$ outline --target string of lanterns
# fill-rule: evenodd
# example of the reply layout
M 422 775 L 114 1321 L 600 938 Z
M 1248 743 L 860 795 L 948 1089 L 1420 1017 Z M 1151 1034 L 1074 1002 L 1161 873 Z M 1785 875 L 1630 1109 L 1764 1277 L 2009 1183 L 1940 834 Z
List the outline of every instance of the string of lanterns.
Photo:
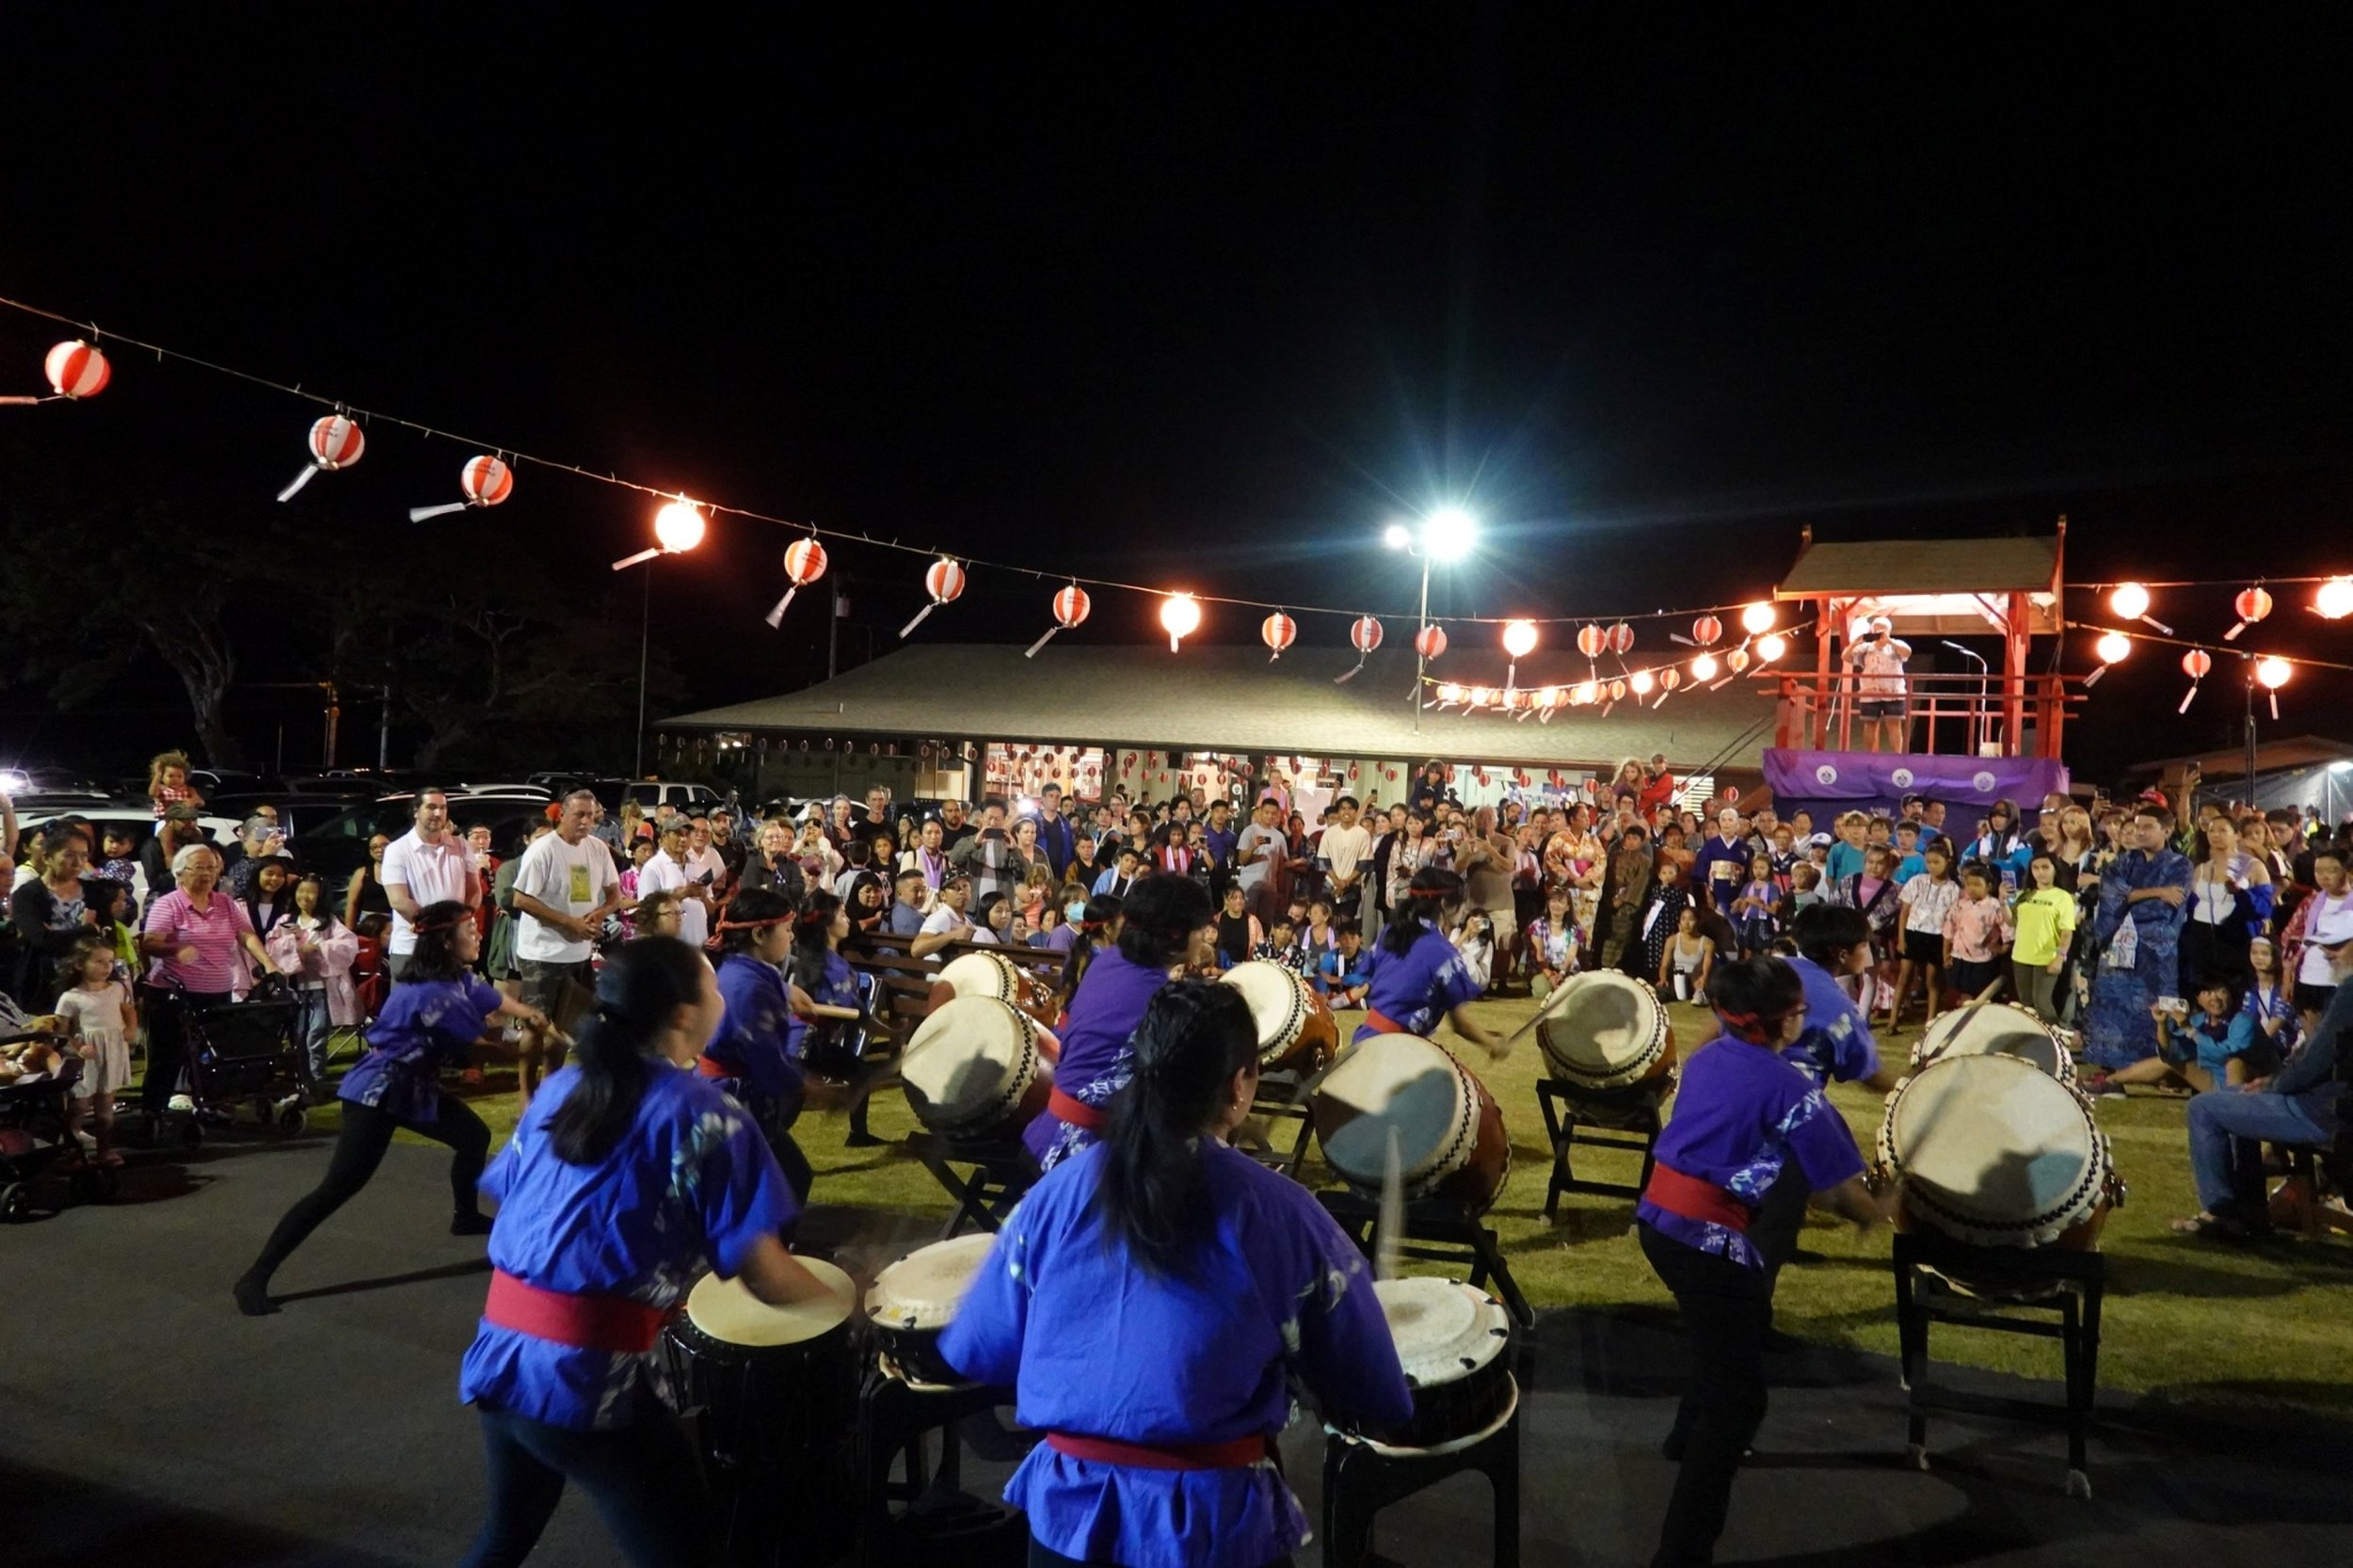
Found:
M 2174 629 L 2151 615 L 2155 600 L 2150 584 L 2130 581 L 2112 584 L 2069 584 L 2076 587 L 2105 588 L 2107 608 L 2121 620 L 2141 622 L 2163 635 L 2173 635 Z M 2308 609 L 2327 621 L 2341 621 L 2353 615 L 2353 573 L 2270 580 L 2281 583 L 2310 583 L 2315 585 Z M 2272 594 L 2260 584 L 2245 586 L 2232 600 L 2236 621 L 2223 635 L 2225 642 L 2233 642 L 2249 627 L 2262 622 L 2272 614 L 2276 602 Z M 2164 586 L 2209 586 L 2205 584 L 2176 584 Z
M 2232 654 L 2245 661 L 2250 680 L 2266 692 L 2273 719 L 2279 718 L 2278 693 L 2291 682 L 2297 668 L 2353 673 L 2353 664 L 2313 659 L 2227 649 L 2169 635 L 2137 632 L 2068 620 L 2066 629 L 2097 632 L 2094 649 L 2098 664 L 2083 681 L 2087 690 L 2096 685 L 2108 669 L 2131 657 L 2137 640 L 2183 648 L 2180 666 L 2190 684 L 2176 712 L 2185 713 L 2198 696 L 2202 680 L 2214 670 L 2216 654 Z M 2252 621 L 2245 621 L 2226 636 L 2241 632 Z
M 1533 716 L 1545 724 L 1561 708 L 1599 706 L 1605 716 L 1617 703 L 1631 699 L 1657 709 L 1687 683 L 1716 691 L 1757 665 L 1773 664 L 1788 652 L 1788 637 L 1775 630 L 1780 613 L 1772 603 L 1761 601 L 1742 607 L 1742 624 L 1751 633 L 1720 659 L 1708 647 L 1725 634 L 1721 620 L 1711 614 L 1695 619 L 1690 636 L 1673 633 L 1670 639 L 1696 650 L 1685 658 L 1637 668 L 1625 664 L 1636 645 L 1635 634 L 1623 623 L 1607 628 L 1593 622 L 1581 627 L 1575 641 L 1578 651 L 1589 661 L 1589 678 L 1582 681 L 1520 688 L 1516 680 L 1516 664 L 1534 651 L 1539 638 L 1534 625 L 1524 620 L 1508 622 L 1501 641 L 1509 662 L 1501 688 L 1425 675 L 1421 682 L 1432 690 L 1437 712 L 1458 707 L 1465 714 L 1487 711 L 1511 713 L 1515 723 Z M 1604 678 L 1597 662 L 1605 652 L 1617 658 L 1620 674 Z

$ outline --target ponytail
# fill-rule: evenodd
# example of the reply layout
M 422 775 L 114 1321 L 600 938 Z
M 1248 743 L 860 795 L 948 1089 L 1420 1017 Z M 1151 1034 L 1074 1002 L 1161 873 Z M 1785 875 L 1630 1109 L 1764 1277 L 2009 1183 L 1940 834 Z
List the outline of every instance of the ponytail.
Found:
M 1091 963 L 1103 936 L 1123 912 L 1124 901 L 1116 895 L 1105 894 L 1092 897 L 1085 903 L 1080 919 L 1072 923 L 1077 934 L 1066 954 L 1057 993 L 1064 1005 L 1072 998 Z
M 1781 957 L 1762 956 L 1720 966 L 1711 973 L 1706 998 L 1730 1036 L 1770 1048 L 1778 1039 L 1783 1023 L 1804 1004 L 1802 982 L 1795 970 Z
M 655 1045 L 677 1009 L 699 1002 L 707 966 L 700 953 L 677 937 L 645 936 L 612 952 L 598 977 L 595 1014 L 581 1030 L 571 1057 L 580 1080 L 547 1120 L 548 1134 L 556 1156 L 570 1165 L 592 1165 L 603 1160 L 632 1126 L 650 1072 L 657 1069 Z
M 1408 894 L 1381 936 L 1381 949 L 1394 956 L 1402 957 L 1412 949 L 1425 928 L 1442 930 L 1446 909 L 1462 895 L 1463 878 L 1447 869 L 1431 867 L 1416 872 L 1409 887 Z
M 1200 1140 L 1234 1076 L 1257 1061 L 1257 1032 L 1248 1005 L 1238 989 L 1214 981 L 1177 981 L 1156 991 L 1131 1042 L 1134 1076 L 1112 1101 L 1103 1170 L 1094 1199 L 1106 1223 L 1106 1244 L 1120 1242 L 1148 1272 L 1166 1279 L 1185 1273 L 1191 1252 L 1210 1228 L 1202 1176 Z

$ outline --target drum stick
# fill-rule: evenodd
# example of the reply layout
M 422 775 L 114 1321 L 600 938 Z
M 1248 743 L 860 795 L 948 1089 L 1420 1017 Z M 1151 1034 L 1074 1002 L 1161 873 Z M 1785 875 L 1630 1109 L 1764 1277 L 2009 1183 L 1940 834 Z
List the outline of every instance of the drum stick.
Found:
M 1567 993 L 1567 985 L 1556 985 L 1542 1007 L 1506 1039 L 1504 1047 L 1508 1049 L 1521 1038 L 1536 1028 L 1559 1004 Z
M 1401 1157 L 1399 1129 L 1393 1125 L 1388 1129 L 1382 1188 L 1377 1220 L 1374 1264 L 1376 1281 L 1397 1278 L 1404 1225 L 1401 1174 Z

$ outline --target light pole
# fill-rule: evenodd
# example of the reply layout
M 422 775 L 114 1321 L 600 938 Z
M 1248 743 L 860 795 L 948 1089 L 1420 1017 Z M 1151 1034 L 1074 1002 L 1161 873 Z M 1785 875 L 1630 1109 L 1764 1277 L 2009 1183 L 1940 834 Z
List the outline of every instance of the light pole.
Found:
M 1457 506 L 1445 506 L 1433 511 L 1423 519 L 1417 531 L 1401 522 L 1391 523 L 1384 532 L 1384 542 L 1389 549 L 1405 551 L 1420 560 L 1419 611 L 1415 632 L 1417 662 L 1415 733 L 1418 733 L 1425 698 L 1426 655 L 1423 633 L 1428 625 L 1428 600 L 1432 560 L 1452 563 L 1465 557 L 1476 544 L 1477 523 L 1467 512 Z

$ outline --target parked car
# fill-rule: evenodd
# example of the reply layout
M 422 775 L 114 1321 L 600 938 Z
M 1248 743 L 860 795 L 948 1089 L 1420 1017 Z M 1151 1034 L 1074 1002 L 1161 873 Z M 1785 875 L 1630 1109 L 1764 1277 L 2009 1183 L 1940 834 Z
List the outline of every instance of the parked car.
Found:
M 615 800 L 608 802 L 608 809 L 617 809 L 620 799 L 634 799 L 649 818 L 657 806 L 665 802 L 689 814 L 707 810 L 722 803 L 722 795 L 706 784 L 653 779 L 633 779 L 620 782 L 621 788 Z
M 333 888 L 342 886 L 368 858 L 368 841 L 377 833 L 395 840 L 414 827 L 415 794 L 405 792 L 349 808 L 296 835 L 291 845 L 296 862 L 304 871 L 315 871 Z M 544 819 L 550 802 L 545 795 L 490 795 L 454 793 L 449 797 L 452 824 L 461 834 L 479 823 L 491 828 L 494 854 L 504 857 L 516 854 L 530 824 Z
M 280 823 L 290 838 L 316 828 L 333 816 L 378 798 L 380 792 L 369 787 L 332 794 L 266 790 L 226 793 L 208 800 L 206 810 L 241 822 L 251 815 L 264 804 L 275 808 Z
M 141 848 L 153 834 L 156 824 L 151 808 L 144 803 L 134 805 L 102 800 L 94 806 L 69 805 L 61 808 L 47 808 L 20 815 L 21 834 L 27 839 L 35 829 L 64 816 L 86 819 L 102 838 L 102 842 L 92 844 L 93 869 L 103 852 L 103 835 L 109 826 L 125 827 Z M 237 844 L 238 820 L 206 814 L 198 820 L 213 842 L 227 853 Z M 132 883 L 136 902 L 143 907 L 149 891 L 143 869 L 135 869 Z

